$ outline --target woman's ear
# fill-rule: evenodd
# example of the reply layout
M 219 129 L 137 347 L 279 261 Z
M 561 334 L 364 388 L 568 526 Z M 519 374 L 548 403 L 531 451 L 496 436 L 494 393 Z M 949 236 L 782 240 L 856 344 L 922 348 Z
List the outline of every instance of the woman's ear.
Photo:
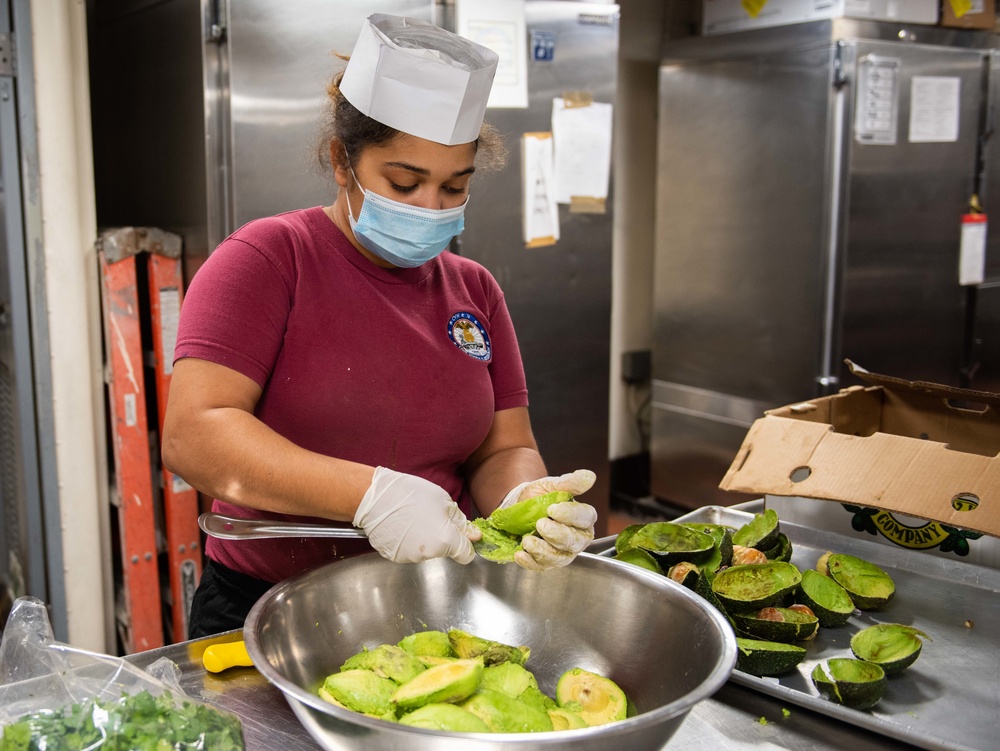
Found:
M 345 149 L 342 142 L 338 139 L 334 138 L 329 142 L 329 150 L 330 162 L 336 182 L 341 187 L 346 187 L 348 183 L 350 170 L 350 166 Z

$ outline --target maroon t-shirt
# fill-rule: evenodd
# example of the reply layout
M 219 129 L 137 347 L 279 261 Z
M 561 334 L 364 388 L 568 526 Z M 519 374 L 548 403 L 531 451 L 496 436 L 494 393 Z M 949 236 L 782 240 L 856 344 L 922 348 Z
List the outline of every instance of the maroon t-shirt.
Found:
M 386 269 L 373 264 L 355 249 L 319 206 L 254 221 L 237 230 L 213 252 L 191 282 L 181 312 L 175 358 L 194 357 L 223 365 L 250 377 L 264 389 L 254 415 L 298 446 L 330 456 L 418 475 L 443 487 L 468 515 L 472 502 L 459 468 L 487 436 L 495 411 L 527 405 L 527 390 L 517 342 L 501 290 L 489 272 L 474 261 L 447 253 L 414 269 Z M 366 542 L 317 538 L 226 541 L 210 537 L 206 552 L 212 559 L 251 576 L 275 582 L 340 557 L 370 550 Z M 323 521 L 268 514 L 215 500 L 214 510 L 239 517 Z

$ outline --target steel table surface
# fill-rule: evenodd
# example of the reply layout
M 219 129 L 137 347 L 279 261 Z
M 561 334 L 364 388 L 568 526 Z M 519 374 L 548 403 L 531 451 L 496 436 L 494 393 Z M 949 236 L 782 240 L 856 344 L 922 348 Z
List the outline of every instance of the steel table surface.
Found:
M 912 746 L 812 711 L 792 705 L 729 682 L 711 698 L 696 705 L 665 748 L 671 751 L 701 751 L 707 748 L 723 751 L 786 749 L 793 751 L 891 751 Z M 126 659 L 140 667 L 146 667 L 160 657 L 167 657 L 177 664 L 181 672 L 181 686 L 188 695 L 234 713 L 242 720 L 247 751 L 320 751 L 320 747 L 297 720 L 281 692 L 253 668 L 236 668 L 217 674 L 206 672 L 200 658 L 209 645 L 241 639 L 241 631 L 234 631 L 207 638 L 185 642 L 131 655 Z

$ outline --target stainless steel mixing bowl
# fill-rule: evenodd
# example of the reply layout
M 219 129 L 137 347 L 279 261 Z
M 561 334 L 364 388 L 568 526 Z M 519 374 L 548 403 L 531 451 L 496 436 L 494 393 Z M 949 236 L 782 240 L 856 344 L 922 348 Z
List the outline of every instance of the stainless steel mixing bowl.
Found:
M 340 561 L 275 586 L 252 608 L 244 628 L 244 639 L 257 668 L 285 694 L 294 711 L 320 745 L 331 750 L 481 751 L 521 747 L 583 751 L 659 749 L 666 743 L 695 703 L 713 694 L 729 677 L 736 659 L 735 638 L 721 615 L 704 600 L 664 577 L 614 560 L 584 553 L 567 567 L 539 573 L 528 572 L 514 565 L 498 565 L 479 558 L 465 567 L 447 559 L 407 565 L 391 563 L 375 554 Z M 357 714 L 326 703 L 314 693 L 321 681 L 361 648 L 393 643 L 418 630 L 458 628 L 482 637 L 532 649 L 527 664 L 544 692 L 553 697 L 558 677 L 566 670 L 578 666 L 607 676 L 621 685 L 637 714 L 621 722 L 580 730 L 522 734 L 447 733 L 407 727 Z

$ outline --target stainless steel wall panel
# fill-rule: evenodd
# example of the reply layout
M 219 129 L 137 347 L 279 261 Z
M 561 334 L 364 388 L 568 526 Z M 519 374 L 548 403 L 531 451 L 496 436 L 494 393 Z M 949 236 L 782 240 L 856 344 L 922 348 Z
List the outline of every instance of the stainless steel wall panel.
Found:
M 826 199 L 827 122 L 829 109 L 831 49 L 823 47 L 755 57 L 751 65 L 734 59 L 661 67 L 658 200 L 655 271 L 653 377 L 776 405 L 813 391 L 820 353 L 819 331 L 823 297 L 823 227 Z
M 847 356 L 869 369 L 907 378 L 959 383 L 966 293 L 958 284 L 959 227 L 975 186 L 976 154 L 992 36 L 975 33 L 864 22 L 830 21 L 705 40 L 694 39 L 666 47 L 660 81 L 660 165 L 655 278 L 653 376 L 663 382 L 772 407 L 793 402 L 851 383 L 841 360 Z M 677 389 L 658 402 L 652 430 L 652 485 L 657 495 L 686 506 L 712 502 L 714 485 L 725 470 L 724 453 L 740 445 L 714 400 L 683 404 Z M 895 143 L 860 143 L 853 129 L 860 62 L 871 54 L 898 62 Z M 911 89 L 915 75 L 958 80 L 958 139 L 924 143 L 910 140 Z M 988 165 L 986 188 L 993 201 L 992 177 Z
M 251 220 L 288 210 L 331 203 L 334 195 L 332 179 L 317 168 L 315 150 L 327 83 L 343 64 L 333 53 L 349 55 L 367 16 L 374 12 L 385 12 L 433 21 L 434 0 L 395 0 L 380 5 L 369 0 L 241 0 L 229 3 L 225 45 L 228 53 L 228 91 L 218 93 L 228 97 L 232 147 L 228 152 L 233 229 Z
M 900 60 L 898 137 L 895 145 L 868 145 L 850 138 L 849 201 L 846 210 L 847 235 L 841 290 L 842 339 L 839 352 L 871 370 L 908 378 L 958 385 L 963 331 L 964 292 L 958 283 L 958 252 L 961 215 L 966 212 L 973 188 L 984 64 L 984 52 L 904 44 L 858 41 L 855 48 L 858 61 L 869 54 Z M 960 83 L 959 134 L 955 142 L 926 143 L 910 142 L 909 131 L 911 84 L 915 76 L 955 77 Z

